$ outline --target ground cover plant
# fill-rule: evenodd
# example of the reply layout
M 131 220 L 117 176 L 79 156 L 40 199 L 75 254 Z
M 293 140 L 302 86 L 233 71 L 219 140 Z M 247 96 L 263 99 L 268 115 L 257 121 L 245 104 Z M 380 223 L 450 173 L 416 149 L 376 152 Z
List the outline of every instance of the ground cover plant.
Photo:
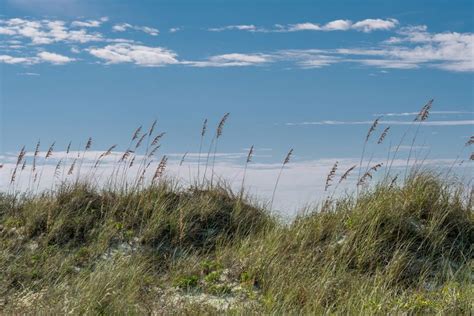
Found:
M 43 168 L 56 149 L 50 144 L 44 157 L 40 157 L 39 142 L 27 164 L 25 148 L 19 152 L 14 169 L 3 175 L 10 183 L 9 190 L 0 194 L 0 312 L 6 314 L 31 313 L 66 314 L 284 314 L 472 314 L 474 292 L 473 277 L 474 225 L 472 188 L 449 171 L 424 168 L 422 162 L 410 165 L 411 152 L 404 173 L 394 175 L 390 167 L 396 152 L 385 162 L 366 161 L 365 152 L 368 141 L 383 142 L 390 128 L 377 133 L 378 118 L 366 134 L 360 164 L 341 171 L 336 162 L 325 178 L 327 197 L 289 222 L 283 221 L 271 211 L 274 195 L 278 193 L 278 179 L 270 202 L 256 201 L 245 193 L 245 171 L 240 190 L 233 190 L 214 173 L 216 153 L 229 113 L 218 123 L 208 150 L 204 149 L 202 140 L 209 131 L 206 120 L 202 126 L 198 176 L 191 185 L 183 185 L 166 176 L 167 155 L 162 156 L 154 165 L 153 159 L 165 134 L 157 131 L 155 122 L 146 131 L 141 127 L 134 131 L 127 150 L 117 155 L 114 144 L 88 166 L 83 160 L 93 141 L 89 138 L 80 154 L 57 162 L 52 188 L 39 190 Z M 414 145 L 420 122 L 427 120 L 433 101 L 422 108 L 400 143 L 407 139 Z M 111 176 L 100 184 L 95 181 L 106 158 L 116 155 Z M 334 195 L 340 183 L 357 174 L 353 195 Z M 290 161 L 294 150 L 290 150 L 282 162 L 279 178 Z M 126 174 L 134 163 L 140 166 L 135 175 Z M 251 163 L 253 151 L 251 146 L 245 164 Z M 474 144 L 472 136 L 465 146 Z

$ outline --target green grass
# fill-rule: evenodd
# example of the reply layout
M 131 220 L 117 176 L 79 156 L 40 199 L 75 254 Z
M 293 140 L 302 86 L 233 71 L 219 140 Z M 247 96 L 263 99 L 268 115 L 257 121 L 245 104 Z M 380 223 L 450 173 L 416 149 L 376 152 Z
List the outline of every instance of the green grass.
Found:
M 230 190 L 218 187 L 210 189 L 181 189 L 164 181 L 144 188 L 125 191 L 100 189 L 87 184 L 64 185 L 54 192 L 35 195 L 0 195 L 0 313 L 147 314 L 216 314 L 224 312 L 235 314 L 404 314 L 408 313 L 469 314 L 473 312 L 472 301 L 474 295 L 473 276 L 474 219 L 470 197 L 465 187 L 427 173 L 419 173 L 409 178 L 403 186 L 378 185 L 355 198 L 340 198 L 297 218 L 290 223 L 281 221 L 263 208 L 232 194 Z

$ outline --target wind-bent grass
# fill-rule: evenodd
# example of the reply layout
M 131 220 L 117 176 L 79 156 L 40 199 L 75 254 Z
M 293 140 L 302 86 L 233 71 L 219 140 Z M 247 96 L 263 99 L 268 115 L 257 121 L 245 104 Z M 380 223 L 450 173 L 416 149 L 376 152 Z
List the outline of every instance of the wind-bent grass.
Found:
M 76 164 L 81 168 L 93 140 L 88 141 L 82 154 L 68 163 L 57 163 L 55 173 L 62 169 L 66 177 L 46 191 L 30 190 L 30 184 L 39 186 L 46 161 L 53 155 L 54 143 L 42 158 L 42 167 L 38 178 L 39 141 L 36 147 L 26 192 L 17 190 L 16 171 L 20 176 L 26 165 L 26 149 L 20 151 L 11 174 L 11 186 L 9 192 L 0 194 L 0 314 L 190 314 L 309 314 L 472 314 L 474 251 L 474 233 L 473 190 L 449 174 L 429 171 L 418 166 L 406 170 L 408 175 L 399 185 L 389 174 L 395 154 L 384 177 L 377 185 L 368 183 L 383 164 L 368 162 L 365 171 L 357 176 L 357 195 L 334 199 L 335 190 L 359 167 L 360 174 L 367 143 L 378 122 L 374 122 L 367 135 L 360 163 L 352 166 L 339 175 L 338 162 L 333 166 L 326 179 L 327 199 L 290 222 L 285 222 L 271 213 L 280 178 L 293 153 L 292 148 L 283 161 L 276 180 L 269 209 L 243 196 L 246 170 L 254 152 L 253 145 L 248 152 L 240 190 L 236 195 L 222 182 L 212 184 L 218 140 L 228 114 L 221 119 L 209 148 L 203 178 L 199 175 L 195 185 L 186 188 L 164 175 L 169 156 L 163 155 L 152 172 L 150 181 L 144 180 L 164 132 L 153 137 L 156 121 L 146 134 L 136 129 L 125 152 L 116 159 L 110 179 L 102 186 L 96 185 L 96 172 L 103 159 L 113 154 L 114 145 L 97 157 L 85 177 L 80 179 Z M 128 183 L 126 174 L 134 163 L 139 165 L 135 180 Z M 198 168 L 206 126 L 206 120 L 201 133 Z M 420 120 L 426 119 L 431 104 L 419 113 Z M 213 168 L 210 183 L 206 182 L 207 167 Z M 379 145 L 387 135 L 387 127 L 378 138 Z M 472 136 L 465 146 L 474 144 Z M 212 167 L 209 159 L 213 148 Z M 412 141 L 413 149 L 418 130 Z M 140 158 L 139 149 L 146 153 Z
M 420 173 L 409 178 L 403 186 L 379 185 L 362 193 L 358 201 L 348 198 L 333 201 L 321 214 L 317 208 L 310 214 L 300 216 L 288 225 L 222 187 L 207 189 L 182 189 L 166 182 L 130 192 L 100 189 L 81 183 L 59 188 L 58 192 L 34 196 L 0 195 L 0 298 L 0 312 L 5 313 L 70 313 L 79 314 L 148 313 L 163 314 L 201 312 L 205 313 L 288 314 L 340 313 L 344 314 L 433 313 L 470 314 L 473 291 L 472 275 L 474 234 L 473 204 L 463 186 L 448 182 L 430 173 Z

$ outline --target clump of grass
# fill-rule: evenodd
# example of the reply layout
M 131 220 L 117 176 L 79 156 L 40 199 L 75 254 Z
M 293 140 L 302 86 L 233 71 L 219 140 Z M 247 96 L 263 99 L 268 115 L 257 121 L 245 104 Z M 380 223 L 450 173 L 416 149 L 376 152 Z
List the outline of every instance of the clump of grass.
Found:
M 253 145 L 247 155 L 240 191 L 236 195 L 224 182 L 213 183 L 217 143 L 229 114 L 220 120 L 210 145 L 203 177 L 200 178 L 200 157 L 207 124 L 205 120 L 201 133 L 196 186 L 182 187 L 165 175 L 169 156 L 163 155 L 154 169 L 150 168 L 165 132 L 156 132 L 156 120 L 145 133 L 142 126 L 134 131 L 127 149 L 118 155 L 111 178 L 105 187 L 92 182 L 102 161 L 115 154 L 115 144 L 96 157 L 85 178 L 78 177 L 86 154 L 92 147 L 92 138 L 88 139 L 82 153 L 70 160 L 57 160 L 55 173 L 56 181 L 48 191 L 17 191 L 17 177 L 26 167 L 26 148 L 21 148 L 11 175 L 11 190 L 0 197 L 0 313 L 111 314 L 213 314 L 226 312 L 236 314 L 470 314 L 473 293 L 472 274 L 474 251 L 474 226 L 472 190 L 449 175 L 423 169 L 409 170 L 401 183 L 387 171 L 387 177 L 378 182 L 368 183 L 383 166 L 369 162 L 364 172 L 362 166 L 367 144 L 380 122 L 377 118 L 368 131 L 359 165 L 350 166 L 335 182 L 339 166 L 337 161 L 325 179 L 325 192 L 335 183 L 332 193 L 323 204 L 289 222 L 284 222 L 271 213 L 280 178 L 293 153 L 292 148 L 283 159 L 274 187 L 269 210 L 247 200 L 243 194 L 247 167 L 254 153 Z M 33 157 L 28 186 L 40 181 L 46 161 L 54 155 L 54 142 L 44 156 L 40 154 L 38 141 Z M 333 198 L 337 188 L 359 166 L 356 196 Z M 427 119 L 432 105 L 431 100 L 413 121 L 417 124 Z M 134 183 L 127 182 L 127 173 L 135 163 L 139 166 Z M 387 126 L 376 141 L 381 145 L 391 128 Z M 210 183 L 205 183 L 208 165 L 212 171 Z M 144 180 L 148 169 L 152 172 L 149 183 Z M 37 164 L 41 157 L 44 166 L 39 172 Z M 76 173 L 76 181 L 66 181 Z M 465 146 L 473 144 L 471 136 Z

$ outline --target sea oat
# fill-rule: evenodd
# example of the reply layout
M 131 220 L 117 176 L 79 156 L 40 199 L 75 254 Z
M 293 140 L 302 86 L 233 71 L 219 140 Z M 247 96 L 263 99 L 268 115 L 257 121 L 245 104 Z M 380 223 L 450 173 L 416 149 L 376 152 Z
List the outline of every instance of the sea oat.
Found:
M 380 163 L 379 163 L 370 168 L 359 180 L 357 184 L 358 186 L 361 185 L 362 185 L 367 182 L 368 179 L 372 179 L 373 175 L 373 172 L 375 172 L 384 164 Z
M 185 152 L 180 161 L 179 166 L 183 166 L 181 165 L 183 164 L 188 153 L 189 152 Z
M 148 135 L 150 138 L 151 136 L 152 135 L 157 123 L 157 120 L 154 120 L 149 130 Z
M 142 129 L 142 126 L 139 126 L 134 132 L 132 136 L 132 141 L 138 138 L 140 133 Z
M 366 136 L 366 142 L 368 141 L 371 135 L 375 130 L 378 125 L 379 122 L 382 117 L 381 116 L 377 118 L 376 118 L 373 123 L 369 129 L 369 130 Z
M 251 161 L 254 150 L 254 145 L 252 145 L 249 150 L 246 161 L 246 163 L 252 162 Z
M 152 142 L 151 145 L 152 146 L 153 146 L 157 145 L 159 141 L 159 140 L 167 133 L 163 132 L 161 133 L 156 136 L 155 137 Z
M 425 105 L 424 105 L 414 120 L 415 121 L 424 121 L 428 118 L 430 110 L 434 101 L 434 99 L 432 99 Z
M 73 162 L 70 167 L 68 171 L 68 175 L 72 175 L 77 161 L 77 158 L 73 160 Z
M 134 153 L 134 151 L 129 149 L 127 149 L 122 156 L 119 161 L 120 162 L 122 162 L 126 160 L 130 155 L 130 154 Z
M 163 175 L 164 171 L 166 167 L 167 161 L 168 159 L 166 155 L 164 155 L 161 160 L 156 170 L 152 180 L 154 182 Z
M 92 137 L 89 137 L 85 147 L 85 151 L 89 150 L 91 148 L 92 144 Z
M 338 162 L 337 160 L 331 169 L 328 175 L 327 175 L 325 187 L 325 191 L 327 191 L 329 187 L 330 187 L 333 180 L 335 176 L 338 166 Z
M 152 149 L 148 155 L 148 158 L 152 157 L 157 151 L 161 146 L 162 145 L 158 145 L 156 146 Z
M 470 146 L 470 145 L 474 144 L 474 136 L 471 136 L 467 142 L 466 142 L 465 146 Z
M 390 130 L 390 126 L 389 126 L 387 127 L 386 127 L 380 136 L 377 142 L 377 144 L 381 144 L 384 140 L 387 135 L 389 130 Z
M 204 137 L 207 129 L 207 125 L 208 119 L 206 118 L 203 123 L 202 129 L 201 132 L 201 136 Z
M 55 142 L 53 142 L 49 148 L 46 154 L 45 159 L 47 159 L 52 156 L 55 144 Z
M 143 141 L 146 136 L 146 134 L 143 134 L 139 139 L 136 144 L 135 149 L 138 149 L 141 145 Z
M 40 141 L 38 139 L 38 141 L 35 148 L 33 160 L 32 167 L 32 171 L 35 172 L 36 170 L 36 161 L 39 154 L 40 145 Z
M 216 133 L 216 138 L 219 138 L 222 134 L 225 123 L 227 120 L 230 114 L 231 113 L 226 113 L 222 118 L 218 125 Z
M 60 174 L 60 170 L 62 162 L 62 159 L 60 159 L 57 164 L 55 168 L 54 175 L 54 177 L 58 178 Z
M 283 165 L 285 165 L 289 163 L 292 155 L 293 153 L 293 149 L 290 149 L 290 150 L 287 154 L 283 163 Z
M 17 157 L 17 160 L 16 165 L 18 166 L 22 161 L 26 154 L 25 147 L 24 145 L 21 150 L 20 151 L 20 152 Z
M 348 169 L 341 177 L 338 183 L 340 183 L 346 179 L 347 179 L 349 175 L 357 166 L 358 165 L 354 165 Z

